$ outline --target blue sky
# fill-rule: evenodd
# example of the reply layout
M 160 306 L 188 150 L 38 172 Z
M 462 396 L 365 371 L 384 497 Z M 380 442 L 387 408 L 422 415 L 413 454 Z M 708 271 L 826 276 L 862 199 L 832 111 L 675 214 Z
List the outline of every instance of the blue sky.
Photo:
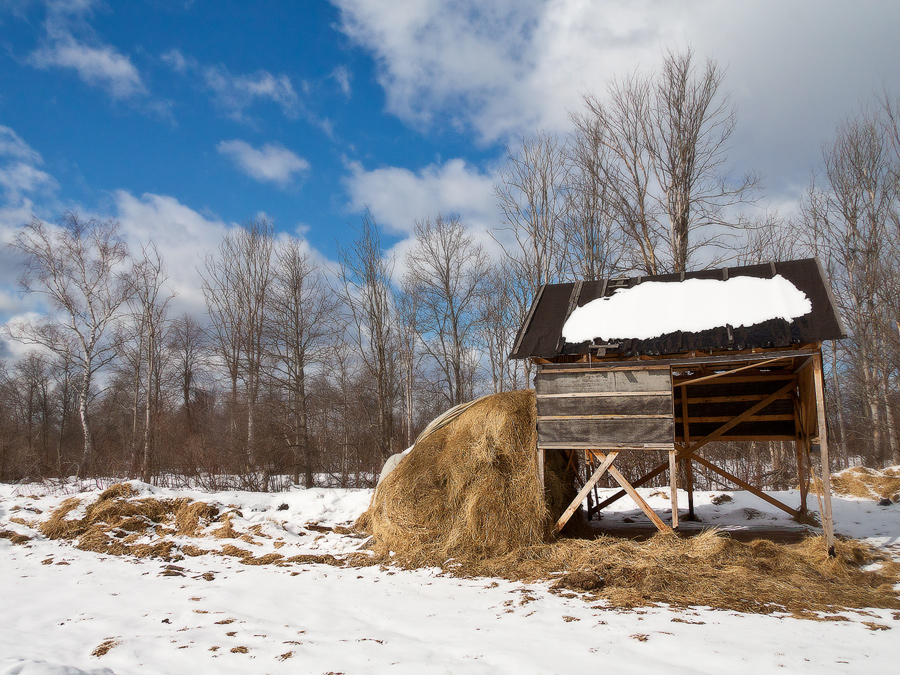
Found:
M 366 204 L 385 229 L 388 243 L 402 249 L 416 219 L 454 211 L 486 242 L 485 231 L 501 223 L 491 190 L 507 144 L 539 128 L 566 133 L 583 91 L 601 92 L 609 78 L 656 65 L 664 48 L 690 45 L 700 57 L 713 57 L 728 69 L 724 86 L 738 106 L 738 125 L 730 155 L 735 171 L 756 170 L 765 178 L 761 206 L 791 212 L 837 123 L 883 86 L 900 96 L 899 3 L 829 1 L 725 3 L 701 0 L 676 3 L 648 0 L 632 3 L 573 0 L 455 0 L 351 0 L 248 3 L 223 0 L 103 2 L 99 0 L 0 0 L 0 238 L 4 241 L 33 214 L 52 221 L 65 209 L 119 220 L 132 244 L 153 236 L 168 260 L 172 281 L 185 308 L 202 309 L 195 269 L 202 255 L 215 246 L 224 228 L 265 211 L 282 231 L 301 234 L 325 261 L 335 256 L 335 240 L 349 240 Z M 7 251 L 0 259 L 0 319 L 26 311 L 33 305 L 13 291 L 14 271 Z

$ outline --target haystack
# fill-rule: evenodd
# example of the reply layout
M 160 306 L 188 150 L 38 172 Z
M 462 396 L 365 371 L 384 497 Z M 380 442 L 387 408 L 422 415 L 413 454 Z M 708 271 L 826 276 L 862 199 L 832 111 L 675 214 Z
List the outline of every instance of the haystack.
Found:
M 539 484 L 537 460 L 535 453 L 535 396 L 532 390 L 497 394 L 480 400 L 446 425 L 420 440 L 377 489 L 369 509 L 357 522 L 356 527 L 373 535 L 376 549 L 395 553 L 408 562 L 439 564 L 452 557 L 459 559 L 486 559 L 543 542 L 554 511 L 561 513 L 572 493 L 571 486 L 559 477 L 559 468 L 547 467 L 547 502 Z

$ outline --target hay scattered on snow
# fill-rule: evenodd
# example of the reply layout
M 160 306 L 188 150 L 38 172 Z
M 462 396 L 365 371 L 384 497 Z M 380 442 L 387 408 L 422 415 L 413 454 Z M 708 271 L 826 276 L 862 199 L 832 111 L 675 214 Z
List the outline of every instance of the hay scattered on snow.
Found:
M 88 504 L 82 518 L 70 518 L 66 517 L 82 503 L 76 498 L 66 499 L 40 526 L 41 532 L 50 539 L 77 540 L 76 547 L 82 550 L 118 555 L 133 555 L 137 557 L 157 557 L 167 560 L 172 559 L 175 542 L 161 538 L 168 533 L 195 537 L 199 529 L 214 521 L 219 512 L 217 508 L 205 502 L 196 502 L 187 498 L 167 499 L 146 498 L 134 499 L 137 492 L 130 484 L 116 484 L 101 493 L 95 502 Z M 135 543 L 144 535 L 156 538 L 150 543 Z M 174 525 L 170 529 L 164 525 Z
M 832 488 L 835 493 L 841 495 L 876 499 L 889 498 L 895 501 L 900 500 L 900 467 L 892 467 L 880 470 L 860 466 L 856 466 L 831 475 Z M 821 482 L 818 478 L 816 484 L 816 489 L 820 488 Z

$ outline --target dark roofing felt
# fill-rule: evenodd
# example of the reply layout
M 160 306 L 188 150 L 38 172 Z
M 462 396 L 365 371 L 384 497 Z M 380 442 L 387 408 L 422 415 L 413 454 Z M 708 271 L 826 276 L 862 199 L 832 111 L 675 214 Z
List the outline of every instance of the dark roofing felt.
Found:
M 687 279 L 726 279 L 741 276 L 771 278 L 778 274 L 790 281 L 811 300 L 812 312 L 790 322 L 778 318 L 747 327 L 726 326 L 697 332 L 675 332 L 647 340 L 621 339 L 609 350 L 626 356 L 672 354 L 694 350 L 784 347 L 797 343 L 817 342 L 845 337 L 845 330 L 837 310 L 831 290 L 818 258 L 800 260 L 664 275 L 544 285 L 540 290 L 520 330 L 510 358 L 544 357 L 549 358 L 564 354 L 583 354 L 589 352 L 590 342 L 575 344 L 565 342 L 562 337 L 563 325 L 573 310 L 597 298 L 611 296 L 617 289 L 630 288 L 647 281 L 678 283 Z

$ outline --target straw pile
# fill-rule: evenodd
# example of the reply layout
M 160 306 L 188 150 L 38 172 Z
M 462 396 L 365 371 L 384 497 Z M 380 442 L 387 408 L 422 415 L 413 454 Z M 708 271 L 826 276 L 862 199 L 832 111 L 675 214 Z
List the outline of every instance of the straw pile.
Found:
M 172 558 L 174 543 L 161 538 L 167 534 L 194 536 L 198 530 L 214 520 L 218 514 L 218 509 L 209 504 L 184 498 L 174 499 L 131 499 L 137 492 L 129 484 L 116 484 L 101 493 L 96 501 L 88 504 L 82 518 L 68 518 L 69 514 L 80 506 L 78 498 L 67 498 L 40 526 L 41 532 L 50 539 L 77 540 L 76 547 L 82 550 L 119 555 L 133 555 L 140 557 Z M 145 541 L 149 535 L 151 542 Z
M 831 480 L 833 491 L 837 494 L 856 497 L 877 499 L 888 498 L 895 502 L 900 501 L 900 467 L 894 467 L 878 470 L 858 465 L 832 475 Z M 817 481 L 817 489 L 821 481 Z
M 439 564 L 451 557 L 463 559 L 485 559 L 544 542 L 552 512 L 565 508 L 570 490 L 558 475 L 564 467 L 547 467 L 547 484 L 551 504 L 546 503 L 539 485 L 535 444 L 535 396 L 533 391 L 516 391 L 493 395 L 478 401 L 445 426 L 422 438 L 378 487 L 368 510 L 357 522 L 357 528 L 373 535 L 375 552 L 396 554 L 405 560 L 425 564 Z

